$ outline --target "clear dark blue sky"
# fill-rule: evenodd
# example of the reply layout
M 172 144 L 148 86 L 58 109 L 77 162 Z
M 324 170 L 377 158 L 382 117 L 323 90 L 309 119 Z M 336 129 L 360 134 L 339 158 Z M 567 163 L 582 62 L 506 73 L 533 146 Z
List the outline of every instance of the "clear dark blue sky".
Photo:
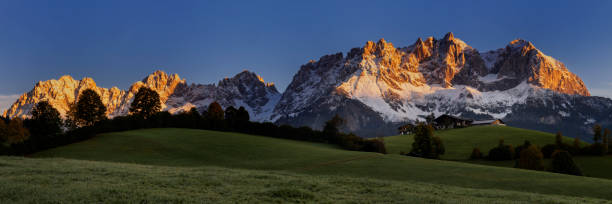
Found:
M 92 1 L 45 1 L 8 0 L 0 2 L 0 94 L 0 98 L 28 91 L 37 81 L 55 78 L 68 74 L 78 79 L 86 76 L 93 77 L 100 86 L 125 88 L 157 69 L 179 74 L 190 82 L 201 83 L 213 83 L 224 77 L 230 77 L 244 69 L 252 70 L 275 84 L 283 91 L 302 64 L 326 54 L 338 52 L 347 52 L 350 48 L 363 46 L 365 41 L 383 38 L 397 46 L 405 46 L 413 43 L 417 37 L 434 36 L 438 38 L 450 31 L 476 49 L 483 51 L 503 47 L 514 38 L 522 38 L 533 42 L 539 49 L 565 63 L 569 69 L 580 76 L 594 94 L 612 96 L 612 1 L 484 1 L 467 1 L 459 3 L 454 1 L 409 1 L 243 1 Z

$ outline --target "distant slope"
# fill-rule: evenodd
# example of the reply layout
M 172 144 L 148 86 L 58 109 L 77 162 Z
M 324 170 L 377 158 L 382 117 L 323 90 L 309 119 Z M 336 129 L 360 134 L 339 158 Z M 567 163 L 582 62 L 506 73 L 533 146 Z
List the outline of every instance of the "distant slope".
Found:
M 472 203 L 585 203 L 602 203 L 606 200 L 540 194 L 514 191 L 475 189 L 425 183 L 381 180 L 342 176 L 315 176 L 284 172 L 230 169 L 226 168 L 206 167 L 189 168 L 185 167 L 166 167 L 59 159 L 35 159 L 8 157 L 0 157 L 0 203 L 285 203 L 289 202 L 330 203 L 394 203 L 398 202 L 413 203 L 467 202 Z
M 404 183 L 427 183 L 441 189 L 457 187 L 509 191 L 534 192 L 544 194 L 612 199 L 612 189 L 605 188 L 612 185 L 612 181 L 608 180 L 564 175 L 507 168 L 503 168 L 447 161 L 421 159 L 397 155 L 384 155 L 372 153 L 346 151 L 327 145 L 240 134 L 198 130 L 176 129 L 149 129 L 105 134 L 101 135 L 90 140 L 34 154 L 33 157 L 60 157 L 77 159 L 122 162 L 163 166 L 178 166 L 176 169 L 207 166 L 216 166 L 233 168 L 283 171 L 275 174 L 290 175 L 298 174 L 316 175 L 317 177 L 305 177 L 306 181 L 311 178 L 317 181 L 335 176 L 350 177 L 346 183 L 338 183 L 340 187 L 347 187 L 358 184 L 350 183 L 356 178 L 361 188 L 372 188 L 364 191 L 379 192 L 381 187 L 393 191 L 389 183 L 402 182 L 402 191 L 413 192 L 415 187 Z M 318 185 L 311 185 L 307 192 L 317 191 L 326 192 L 333 187 L 322 187 Z M 290 179 L 281 186 L 302 185 L 301 179 Z M 164 175 L 164 170 L 155 171 L 150 177 Z M 365 178 L 381 180 L 380 183 L 361 180 Z M 269 180 L 276 177 L 261 176 L 262 182 Z M 220 174 L 216 177 L 226 178 L 228 174 Z M 165 167 L 155 167 L 155 169 L 174 169 Z M 126 175 L 131 175 L 130 170 L 125 170 Z M 104 174 L 116 174 L 100 170 Z M 437 196 L 428 195 L 435 201 Z M 456 199 L 466 199 L 457 195 Z M 232 184 L 224 184 L 231 188 Z M 199 170 L 184 170 L 190 172 Z M 527 196 L 531 199 L 539 198 Z M 324 182 L 322 186 L 329 185 Z M 149 166 L 143 168 L 153 168 Z
M 459 129 L 439 131 L 435 132 L 435 135 L 440 136 L 443 140 L 447 152 L 440 159 L 449 160 L 462 161 L 472 163 L 496 166 L 514 168 L 515 161 L 502 161 L 468 160 L 474 146 L 480 148 L 481 152 L 486 155 L 490 149 L 498 145 L 499 139 L 503 138 L 506 144 L 511 144 L 515 147 L 522 144 L 526 140 L 541 147 L 545 145 L 554 143 L 554 134 L 530 130 L 511 127 L 483 126 Z M 586 176 L 592 177 L 612 179 L 610 172 L 612 168 L 612 155 L 607 156 L 577 156 L 573 158 Z M 409 152 L 413 141 L 413 135 L 402 135 L 398 136 L 385 137 L 385 141 L 387 149 L 390 154 L 398 154 L 401 152 Z M 564 143 L 573 144 L 573 138 L 564 137 Z M 549 165 L 550 159 L 546 159 L 544 163 Z M 589 145 L 583 141 L 582 146 Z
M 555 142 L 555 135 L 550 133 L 505 126 L 478 126 L 474 127 L 448 130 L 436 131 L 435 135 L 441 137 L 446 148 L 446 153 L 441 158 L 447 160 L 468 160 L 473 148 L 477 147 L 485 154 L 492 148 L 498 145 L 500 139 L 504 139 L 504 144 L 511 144 L 515 147 L 523 144 L 525 140 L 529 140 L 533 144 L 539 145 L 540 147 L 547 144 L 551 144 Z M 401 135 L 397 136 L 385 137 L 386 146 L 389 153 L 396 154 L 402 152 L 409 152 L 414 138 L 412 135 Z M 571 144 L 573 143 L 573 138 L 564 137 L 564 142 Z

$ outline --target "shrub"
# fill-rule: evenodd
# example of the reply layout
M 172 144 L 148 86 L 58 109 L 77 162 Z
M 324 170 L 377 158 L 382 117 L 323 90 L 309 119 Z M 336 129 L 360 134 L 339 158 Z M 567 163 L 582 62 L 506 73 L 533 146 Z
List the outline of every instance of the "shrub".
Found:
M 588 155 L 601 156 L 606 154 L 606 148 L 604 144 L 600 143 L 595 143 L 593 144 L 592 144 L 583 148 L 582 147 L 581 153 Z
M 561 132 L 557 132 L 555 138 L 555 144 L 558 145 L 562 144 L 563 142 L 562 138 L 563 138 L 562 134 Z
M 511 145 L 504 145 L 504 140 L 500 139 L 499 145 L 496 147 L 490 150 L 488 156 L 487 154 L 487 159 L 494 161 L 512 160 L 514 157 L 514 150 Z
M 568 151 L 560 150 L 556 150 L 552 155 L 552 167 L 551 171 L 557 173 L 568 174 L 573 175 L 582 176 L 582 172 L 572 159 L 571 155 Z
M 518 159 L 517 166 L 518 168 L 534 170 L 541 170 L 544 168 L 542 163 L 543 161 L 543 157 L 542 153 L 537 146 L 533 145 L 531 145 L 531 146 L 521 151 L 519 161 Z
M 543 154 L 544 158 L 551 158 L 552 155 L 555 151 L 559 149 L 559 147 L 557 145 L 553 144 L 549 144 L 544 146 L 543 146 L 541 150 L 542 154 Z
M 364 140 L 364 143 L 362 148 L 361 151 L 371 152 L 375 152 L 385 154 L 387 154 L 387 151 L 384 142 L 385 141 L 381 138 L 377 138 L 373 139 L 368 139 Z
M 475 160 L 482 159 L 482 157 L 483 157 L 481 152 L 479 148 L 474 148 L 470 156 L 470 159 Z
M 523 145 L 518 146 L 515 148 L 514 159 L 516 159 L 520 158 L 520 152 L 524 149 L 528 148 L 530 145 L 531 147 L 531 145 L 530 141 L 526 140 L 525 140 Z

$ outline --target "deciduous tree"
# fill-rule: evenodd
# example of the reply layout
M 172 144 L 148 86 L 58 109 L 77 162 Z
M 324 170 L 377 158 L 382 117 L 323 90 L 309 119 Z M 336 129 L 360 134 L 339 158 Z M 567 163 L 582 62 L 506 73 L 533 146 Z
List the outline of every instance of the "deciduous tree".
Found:
M 159 94 L 155 91 L 149 88 L 145 87 L 141 87 L 136 94 L 132 103 L 129 109 L 130 114 L 138 116 L 147 119 L 161 110 L 161 105 L 160 98 Z
M 212 102 L 208 107 L 206 118 L 209 120 L 218 121 L 222 121 L 224 118 L 224 111 L 221 106 L 220 104 L 215 101 L 216 102 Z
M 53 135 L 57 134 L 61 132 L 62 120 L 58 111 L 50 104 L 46 101 L 40 101 L 32 110 L 32 115 L 31 128 L 30 128 L 32 135 L 41 136 L 46 136 Z
M 76 115 L 75 119 L 78 126 L 91 126 L 100 121 L 107 119 L 106 114 L 106 108 L 102 102 L 99 95 L 95 91 L 91 89 L 87 89 L 80 94 L 78 101 L 76 104 Z

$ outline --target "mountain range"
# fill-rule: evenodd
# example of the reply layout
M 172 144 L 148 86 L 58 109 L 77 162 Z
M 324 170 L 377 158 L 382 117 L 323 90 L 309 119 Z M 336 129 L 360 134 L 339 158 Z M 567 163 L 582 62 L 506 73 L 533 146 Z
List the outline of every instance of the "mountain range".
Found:
M 255 73 L 244 71 L 231 78 L 224 78 L 216 84 L 188 84 L 176 74 L 170 75 L 158 70 L 135 84 L 127 90 L 121 90 L 115 87 L 109 89 L 98 87 L 90 77 L 76 80 L 69 76 L 37 83 L 31 91 L 22 95 L 3 115 L 7 117 L 28 117 L 33 105 L 42 100 L 48 101 L 63 114 L 67 113 L 69 105 L 75 101 L 81 91 L 90 88 L 99 93 L 108 109 L 107 113 L 109 117 L 125 115 L 138 88 L 145 86 L 157 91 L 160 95 L 163 109 L 173 113 L 179 113 L 195 107 L 202 110 L 213 101 L 218 101 L 223 107 L 234 106 L 244 106 L 251 114 L 252 121 L 267 121 L 296 126 L 309 126 L 318 129 L 336 113 L 345 119 L 344 131 L 354 132 L 363 137 L 394 135 L 398 125 L 419 120 L 433 112 L 436 116 L 447 114 L 476 119 L 503 119 L 508 125 L 551 132 L 560 131 L 570 136 L 577 136 L 590 141 L 590 127 L 596 123 L 612 127 L 612 99 L 591 96 L 583 81 L 569 70 L 563 63 L 543 53 L 530 42 L 521 39 L 513 40 L 503 48 L 481 52 L 449 33 L 442 38 L 417 39 L 414 44 L 399 48 L 381 38 L 378 42 L 367 41 L 363 47 L 353 48 L 345 54 L 341 53 L 327 55 L 302 65 L 285 91 L 281 94 L 272 83 L 267 83 Z

